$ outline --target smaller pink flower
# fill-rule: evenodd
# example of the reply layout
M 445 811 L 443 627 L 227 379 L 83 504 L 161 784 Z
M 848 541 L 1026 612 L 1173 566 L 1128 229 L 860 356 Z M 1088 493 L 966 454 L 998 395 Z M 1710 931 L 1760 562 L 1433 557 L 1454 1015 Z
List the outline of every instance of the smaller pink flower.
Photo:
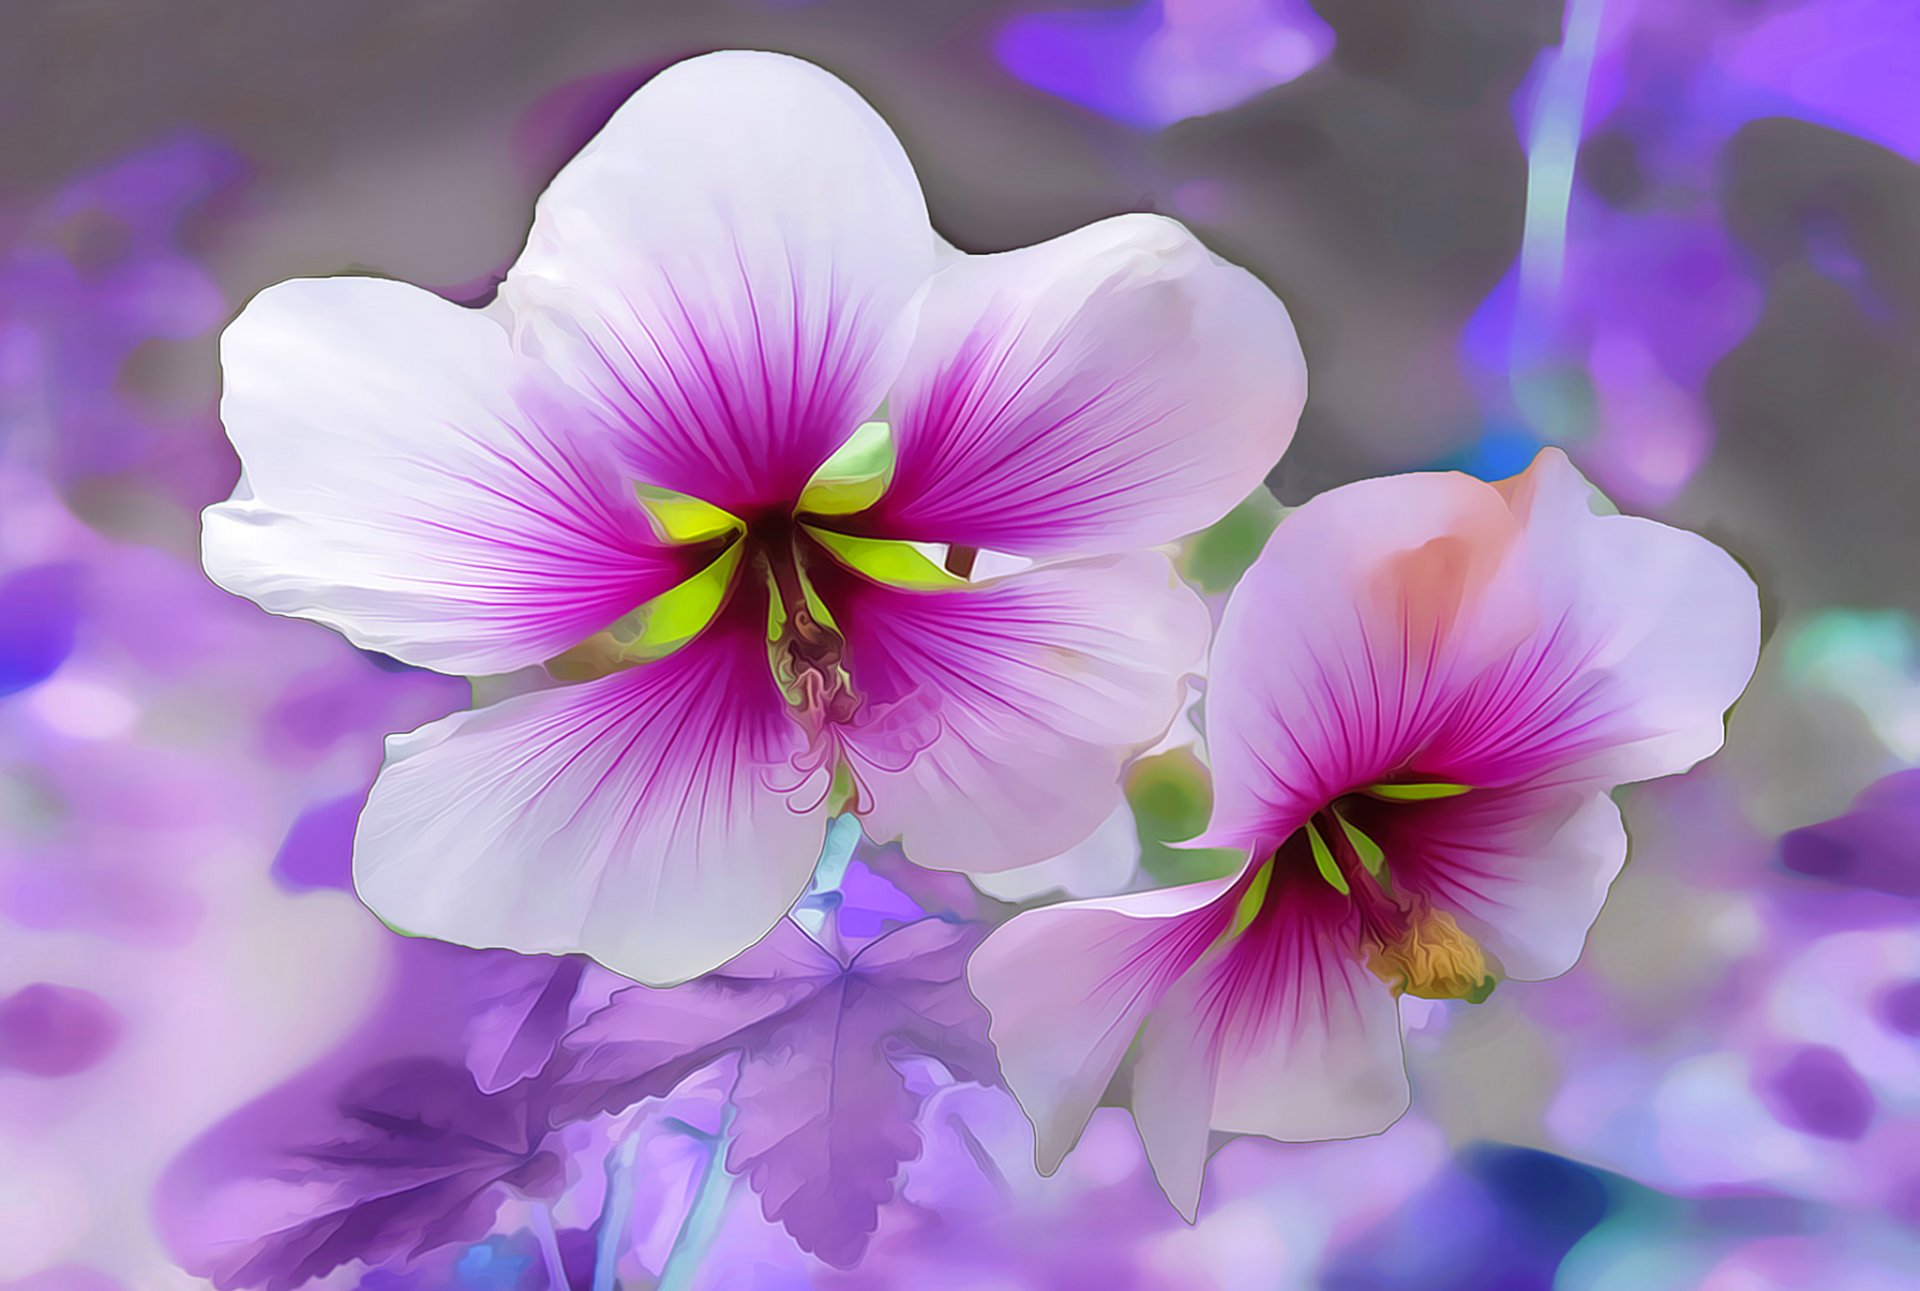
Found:
M 1189 1219 L 1197 1205 L 1210 1130 L 1302 1141 L 1383 1131 L 1409 1106 L 1396 997 L 1481 1000 L 1500 978 L 1548 979 L 1573 965 L 1627 849 L 1611 787 L 1684 770 L 1720 747 L 1724 712 L 1745 686 L 1758 655 L 1759 613 L 1753 581 L 1707 540 L 1643 519 L 1594 513 L 1590 488 L 1558 450 L 1546 450 L 1522 476 L 1493 485 L 1452 473 L 1366 481 L 1318 497 L 1285 520 L 1231 599 L 1214 649 L 1206 718 L 1217 796 L 1207 842 L 1246 850 L 1241 871 L 1223 880 L 1038 910 L 1016 917 L 981 946 L 969 971 L 1011 1085 L 1036 1127 L 1040 1165 L 1051 1171 L 1072 1145 L 1130 1049 L 1132 1110 L 1163 1188 Z

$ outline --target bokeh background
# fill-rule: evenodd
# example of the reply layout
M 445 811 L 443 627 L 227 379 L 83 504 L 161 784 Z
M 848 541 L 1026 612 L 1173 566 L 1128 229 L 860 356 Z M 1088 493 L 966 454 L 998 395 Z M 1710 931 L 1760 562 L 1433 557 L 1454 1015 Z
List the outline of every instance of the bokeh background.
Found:
M 539 188 L 628 92 L 673 60 L 720 47 L 771 48 L 811 58 L 855 84 L 902 134 L 942 233 L 971 252 L 1025 245 L 1125 209 L 1171 213 L 1275 287 L 1295 313 L 1314 383 L 1300 438 L 1269 483 L 1283 503 L 1362 476 L 1443 465 L 1498 478 L 1557 442 L 1622 506 L 1703 531 L 1740 556 L 1762 585 L 1769 642 L 1721 757 L 1625 796 L 1634 850 L 1579 967 L 1559 982 L 1503 987 L 1483 1006 L 1408 1004 L 1414 1111 L 1377 1139 L 1303 1147 L 1243 1139 L 1216 1155 L 1198 1225 L 1183 1225 L 1155 1192 L 1125 1113 L 1106 1109 L 1058 1178 L 1034 1175 L 1027 1127 L 1002 1091 L 931 1062 L 915 1070 L 920 1144 L 853 1268 L 815 1259 L 763 1218 L 750 1187 L 713 1169 L 712 1072 L 608 1131 L 640 1135 L 617 1274 L 627 1288 L 1591 1289 L 1901 1288 L 1920 1284 L 1920 524 L 1920 12 L 1909 0 L 817 0 L 13 0 L 0 10 L 0 1286 L 45 1291 L 202 1287 L 197 1192 L 249 1134 L 263 1144 L 366 1064 L 430 1033 L 457 1036 L 475 1007 L 464 963 L 391 935 L 343 889 L 353 815 L 378 765 L 381 737 L 467 704 L 467 686 L 360 653 L 320 627 L 274 619 L 208 585 L 196 566 L 197 510 L 227 495 L 238 469 L 217 421 L 217 332 L 254 291 L 287 276 L 371 271 L 481 301 L 518 250 Z M 539 1289 L 552 1284 L 540 1226 L 557 1221 L 568 1279 L 592 1286 L 594 1193 L 544 1209 L 501 1186 L 491 1228 L 387 1267 L 346 1264 L 328 1287 Z M 1171 838 L 1204 812 L 1189 755 L 1175 748 L 1136 768 L 1115 886 L 1166 878 Z M 821 917 L 888 927 L 920 911 L 1005 913 L 961 884 L 911 883 L 866 849 Z M 1265 531 L 1258 507 L 1188 559 L 1204 583 Z M 566 1169 L 598 1180 L 606 1144 L 582 1143 Z

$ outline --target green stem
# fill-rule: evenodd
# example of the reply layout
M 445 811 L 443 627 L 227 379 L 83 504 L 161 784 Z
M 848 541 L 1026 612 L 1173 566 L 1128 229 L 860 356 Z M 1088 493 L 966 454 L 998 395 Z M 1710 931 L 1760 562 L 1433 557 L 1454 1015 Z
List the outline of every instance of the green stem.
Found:
M 543 1203 L 532 1203 L 529 1228 L 534 1236 L 542 1258 L 543 1269 L 546 1275 L 549 1291 L 571 1291 L 557 1239 L 550 1208 Z
M 655 1291 L 683 1291 L 692 1284 L 693 1278 L 718 1232 L 732 1184 L 724 1162 L 734 1110 L 730 1102 L 725 1109 L 719 1131 L 709 1139 L 709 1156 L 704 1171 L 663 1266 Z

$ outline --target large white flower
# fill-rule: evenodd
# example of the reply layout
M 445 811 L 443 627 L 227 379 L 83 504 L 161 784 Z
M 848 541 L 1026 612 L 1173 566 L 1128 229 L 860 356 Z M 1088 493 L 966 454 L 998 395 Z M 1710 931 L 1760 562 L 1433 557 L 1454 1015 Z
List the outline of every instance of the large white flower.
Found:
M 257 297 L 225 334 L 223 419 L 246 467 L 235 497 L 206 513 L 205 561 L 217 582 L 275 612 L 320 620 L 362 645 L 438 671 L 491 675 L 549 661 L 579 684 L 525 695 L 394 737 L 356 838 L 355 881 L 367 904 L 398 927 L 470 944 L 587 953 L 643 982 L 672 983 L 718 965 L 764 934 L 805 886 L 831 806 L 848 806 L 926 865 L 986 871 L 1034 863 L 1084 839 L 1116 806 L 1119 763 L 1165 730 L 1207 632 L 1204 612 L 1152 547 L 1212 522 L 1255 486 L 1289 442 L 1304 398 L 1304 365 L 1284 307 L 1165 218 L 1122 215 L 1032 248 L 935 265 L 936 243 L 910 163 L 883 122 L 846 86 L 802 61 L 729 52 L 681 63 L 638 91 L 541 197 L 527 247 L 485 314 L 395 282 L 347 277 L 282 283 Z M 912 542 L 1016 553 L 1037 562 L 1016 575 L 970 582 L 929 561 Z

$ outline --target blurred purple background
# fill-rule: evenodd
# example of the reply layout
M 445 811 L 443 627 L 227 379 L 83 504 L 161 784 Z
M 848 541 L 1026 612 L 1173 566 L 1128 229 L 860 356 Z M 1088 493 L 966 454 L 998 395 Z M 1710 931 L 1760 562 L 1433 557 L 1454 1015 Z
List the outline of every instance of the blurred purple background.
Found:
M 640 3 L 17 0 L 0 13 L 0 1286 L 55 1291 L 254 1285 L 219 1228 L 350 1202 L 329 1286 L 518 1288 L 656 1287 L 1366 1289 L 1906 1288 L 1920 1263 L 1920 587 L 1920 9 L 1903 0 L 1152 0 L 1126 4 L 695 0 Z M 959 1041 L 908 1043 L 909 1022 L 860 1010 L 858 948 L 1005 907 L 870 849 L 804 915 L 853 965 L 833 1007 L 873 1021 L 901 1125 L 870 1241 L 782 1226 L 768 1187 L 714 1164 L 749 1136 L 726 1109 L 763 1032 L 723 1054 L 689 1045 L 651 1088 L 543 1140 L 488 1079 L 539 1027 L 573 1025 L 594 975 L 396 937 L 343 890 L 354 813 L 378 765 L 382 738 L 468 703 L 466 683 L 409 670 L 217 592 L 197 569 L 197 510 L 227 495 L 238 468 L 217 423 L 217 332 L 253 292 L 287 276 L 370 271 L 478 300 L 517 253 L 539 188 L 635 85 L 680 57 L 722 47 L 778 49 L 816 60 L 867 94 L 905 139 L 941 232 L 972 252 L 1029 244 L 1123 209 L 1171 213 L 1273 285 L 1295 313 L 1314 381 L 1302 434 L 1270 483 L 1284 503 L 1358 477 L 1438 465 L 1501 477 L 1556 442 L 1623 505 L 1712 535 L 1757 574 L 1771 638 L 1721 757 L 1625 797 L 1635 852 L 1575 972 L 1468 1006 L 1408 1001 L 1414 1112 L 1377 1139 L 1301 1147 L 1242 1139 L 1216 1156 L 1198 1225 L 1184 1226 L 1155 1190 L 1124 1112 L 1104 1110 L 1059 1177 L 1036 1177 L 1025 1120 Z M 366 1237 L 371 1153 L 336 1123 L 434 1128 L 472 1104 L 468 1149 L 405 1181 L 411 1213 Z M 336 1145 L 335 1176 L 301 1175 L 320 1141 Z

